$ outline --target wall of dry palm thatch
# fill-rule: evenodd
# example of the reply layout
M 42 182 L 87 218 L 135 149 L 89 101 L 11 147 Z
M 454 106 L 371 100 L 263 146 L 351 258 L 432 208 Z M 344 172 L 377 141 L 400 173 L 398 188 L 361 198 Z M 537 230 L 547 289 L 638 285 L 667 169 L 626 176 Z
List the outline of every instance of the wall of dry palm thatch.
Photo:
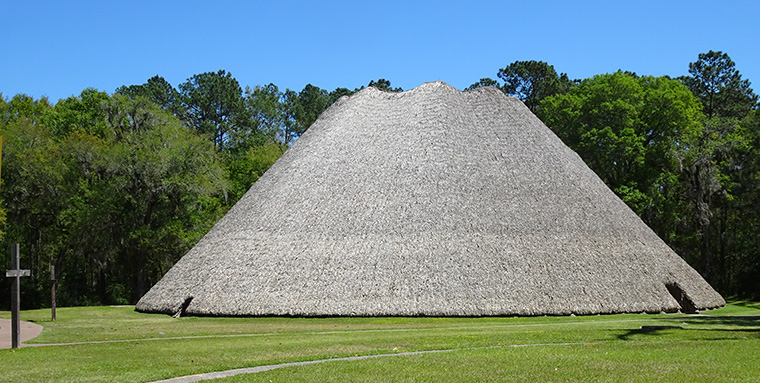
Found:
M 724 300 L 690 267 L 658 238 L 588 167 L 520 102 L 491 87 L 461 92 L 439 81 L 402 93 L 386 93 L 370 87 L 331 106 L 217 225 L 146 294 L 137 305 L 139 311 L 209 315 L 441 315 L 446 316 L 572 314 L 675 311 L 681 307 L 665 285 L 675 286 L 699 309 L 723 306 Z

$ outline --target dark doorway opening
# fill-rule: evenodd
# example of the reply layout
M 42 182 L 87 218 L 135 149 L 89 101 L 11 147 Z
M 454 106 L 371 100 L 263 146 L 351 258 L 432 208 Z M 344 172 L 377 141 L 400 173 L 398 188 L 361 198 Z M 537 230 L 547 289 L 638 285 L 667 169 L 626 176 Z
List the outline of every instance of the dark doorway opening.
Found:
M 187 297 L 181 306 L 179 311 L 174 315 L 174 317 L 178 318 L 186 315 L 186 311 L 189 305 L 193 299 L 193 297 Z
M 696 307 L 692 301 L 685 293 L 681 287 L 676 283 L 669 283 L 665 285 L 669 292 L 674 298 L 678 303 L 681 308 L 681 312 L 690 314 L 697 313 Z

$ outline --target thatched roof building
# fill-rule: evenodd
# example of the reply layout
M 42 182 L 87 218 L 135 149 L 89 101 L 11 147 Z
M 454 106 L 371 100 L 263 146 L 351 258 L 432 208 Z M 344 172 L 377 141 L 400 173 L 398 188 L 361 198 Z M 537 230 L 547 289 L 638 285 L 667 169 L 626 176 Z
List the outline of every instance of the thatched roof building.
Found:
M 195 315 L 410 316 L 551 315 L 666 311 L 723 306 L 724 300 L 649 228 L 566 146 L 519 101 L 489 87 L 463 92 L 437 81 L 402 93 L 386 93 L 370 87 L 331 106 L 189 253 L 184 256 L 137 304 L 137 311 Z

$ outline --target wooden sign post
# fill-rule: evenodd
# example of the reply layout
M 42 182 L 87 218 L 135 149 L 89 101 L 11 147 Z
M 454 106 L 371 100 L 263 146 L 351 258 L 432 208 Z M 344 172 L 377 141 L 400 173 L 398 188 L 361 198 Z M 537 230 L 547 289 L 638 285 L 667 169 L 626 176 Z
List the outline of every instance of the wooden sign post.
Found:
M 56 298 L 57 280 L 55 276 L 55 266 L 50 264 L 50 269 L 51 291 L 51 311 L 52 321 L 56 321 Z
M 19 348 L 20 344 L 20 278 L 23 277 L 30 276 L 30 270 L 21 270 L 19 264 L 19 243 L 13 243 L 11 247 L 11 269 L 6 271 L 6 277 L 13 278 L 15 279 L 12 283 L 11 294 L 12 324 L 11 328 L 12 334 L 12 348 Z

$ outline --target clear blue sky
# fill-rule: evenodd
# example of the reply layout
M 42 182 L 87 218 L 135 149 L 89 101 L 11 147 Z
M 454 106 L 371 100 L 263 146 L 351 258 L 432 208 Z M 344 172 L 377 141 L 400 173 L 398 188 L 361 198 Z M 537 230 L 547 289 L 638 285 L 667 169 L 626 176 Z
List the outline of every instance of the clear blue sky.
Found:
M 385 78 L 407 90 L 427 81 L 442 80 L 461 89 L 484 77 L 496 78 L 497 70 L 517 60 L 542 60 L 575 79 L 623 69 L 643 75 L 684 75 L 699 53 L 717 49 L 728 53 L 745 79 L 752 81 L 755 92 L 760 94 L 760 2 L 754 1 L 444 1 L 272 1 L 265 4 L 258 1 L 29 1 L 5 1 L 0 8 L 0 92 L 7 98 L 22 92 L 38 98 L 44 95 L 54 102 L 91 87 L 111 93 L 120 85 L 141 84 L 154 75 L 161 75 L 175 87 L 192 75 L 225 68 L 244 86 L 273 83 L 284 89 L 301 90 L 308 82 L 330 91 L 337 87 L 356 88 L 374 79 Z

